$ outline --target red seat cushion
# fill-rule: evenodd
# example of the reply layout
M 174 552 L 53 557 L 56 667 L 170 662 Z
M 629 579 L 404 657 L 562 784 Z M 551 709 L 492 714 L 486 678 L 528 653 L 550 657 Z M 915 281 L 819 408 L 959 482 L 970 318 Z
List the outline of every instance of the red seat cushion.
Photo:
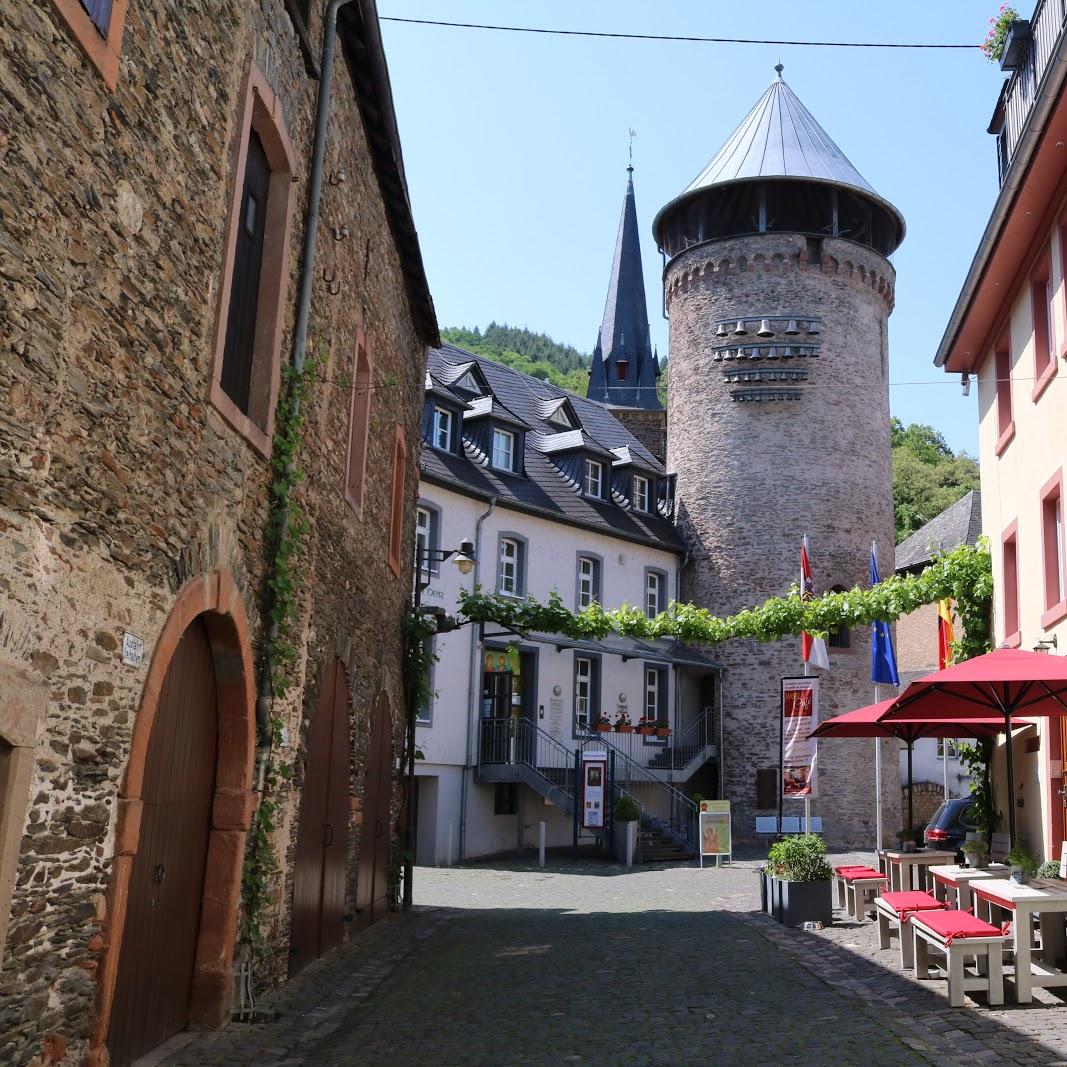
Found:
M 948 944 L 957 939 L 965 939 L 971 937 L 992 937 L 1003 936 L 1001 928 L 990 924 L 965 911 L 948 909 L 926 912 L 917 920 L 924 926 L 944 937 Z
M 858 864 L 845 864 L 834 868 L 835 873 L 842 874 L 847 871 L 864 870 L 868 870 L 872 869 L 868 865 Z
M 865 869 L 861 868 L 853 868 L 841 872 L 839 876 L 846 881 L 859 880 L 881 879 L 885 880 L 886 876 L 879 871 L 869 868 Z
M 899 914 L 930 910 L 940 910 L 946 908 L 946 903 L 937 900 L 929 893 L 922 891 L 901 891 L 882 894 L 881 899 Z

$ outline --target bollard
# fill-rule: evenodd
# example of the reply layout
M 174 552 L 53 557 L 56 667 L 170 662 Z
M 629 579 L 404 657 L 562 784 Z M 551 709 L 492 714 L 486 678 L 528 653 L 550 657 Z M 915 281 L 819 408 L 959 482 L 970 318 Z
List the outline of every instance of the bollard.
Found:
M 448 823 L 447 848 L 447 866 L 453 866 L 453 823 L 450 819 Z
M 539 866 L 545 867 L 546 840 L 546 823 L 543 819 L 539 824 Z

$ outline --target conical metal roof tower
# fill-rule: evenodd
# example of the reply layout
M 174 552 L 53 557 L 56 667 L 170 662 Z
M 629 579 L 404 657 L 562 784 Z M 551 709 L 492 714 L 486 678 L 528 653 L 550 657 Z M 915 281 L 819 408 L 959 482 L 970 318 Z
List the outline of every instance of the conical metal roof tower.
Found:
M 901 213 L 875 191 L 781 77 L 781 63 L 775 79 L 719 151 L 686 189 L 659 212 L 652 226 L 661 250 L 671 256 L 705 240 L 763 232 L 788 231 L 853 239 L 887 256 L 902 242 L 906 227 Z
M 658 360 L 651 347 L 631 164 L 627 169 L 628 177 L 603 318 L 594 352 L 587 395 L 591 399 L 614 406 L 652 410 L 663 409 L 655 388 L 660 374 Z

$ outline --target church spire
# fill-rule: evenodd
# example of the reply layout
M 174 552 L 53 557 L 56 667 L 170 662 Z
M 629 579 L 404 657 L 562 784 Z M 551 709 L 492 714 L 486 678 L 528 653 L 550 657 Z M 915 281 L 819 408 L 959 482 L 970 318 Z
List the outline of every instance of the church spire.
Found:
M 656 382 L 660 374 L 659 366 L 651 348 L 631 163 L 627 168 L 628 178 L 603 319 L 593 357 L 588 393 L 590 399 L 620 407 L 661 410 L 662 406 L 656 394 Z

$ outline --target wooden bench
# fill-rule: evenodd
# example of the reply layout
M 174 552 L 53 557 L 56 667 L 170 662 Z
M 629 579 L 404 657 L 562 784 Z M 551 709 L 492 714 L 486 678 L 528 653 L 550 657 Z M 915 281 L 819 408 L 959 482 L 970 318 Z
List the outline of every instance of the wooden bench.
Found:
M 967 912 L 947 909 L 920 913 L 912 916 L 909 925 L 913 927 L 915 971 L 917 979 L 926 979 L 929 975 L 929 950 L 933 948 L 944 955 L 950 1006 L 963 1007 L 965 992 L 974 991 L 986 992 L 990 1006 L 1004 1004 L 1003 965 L 1004 945 L 1007 938 L 1000 928 L 985 922 Z M 976 962 L 973 973 L 966 965 L 965 956 L 975 956 Z
M 857 921 L 862 921 L 864 913 L 874 896 L 885 887 L 886 877 L 878 871 L 866 866 L 841 866 L 834 869 L 835 879 L 837 883 L 839 904 L 844 907 L 849 915 Z
M 894 931 L 898 936 L 902 969 L 908 969 L 914 966 L 914 936 L 910 923 L 918 912 L 946 910 L 946 905 L 924 891 L 910 891 L 887 892 L 876 898 L 874 903 L 878 925 L 879 949 L 891 948 L 891 938 Z

